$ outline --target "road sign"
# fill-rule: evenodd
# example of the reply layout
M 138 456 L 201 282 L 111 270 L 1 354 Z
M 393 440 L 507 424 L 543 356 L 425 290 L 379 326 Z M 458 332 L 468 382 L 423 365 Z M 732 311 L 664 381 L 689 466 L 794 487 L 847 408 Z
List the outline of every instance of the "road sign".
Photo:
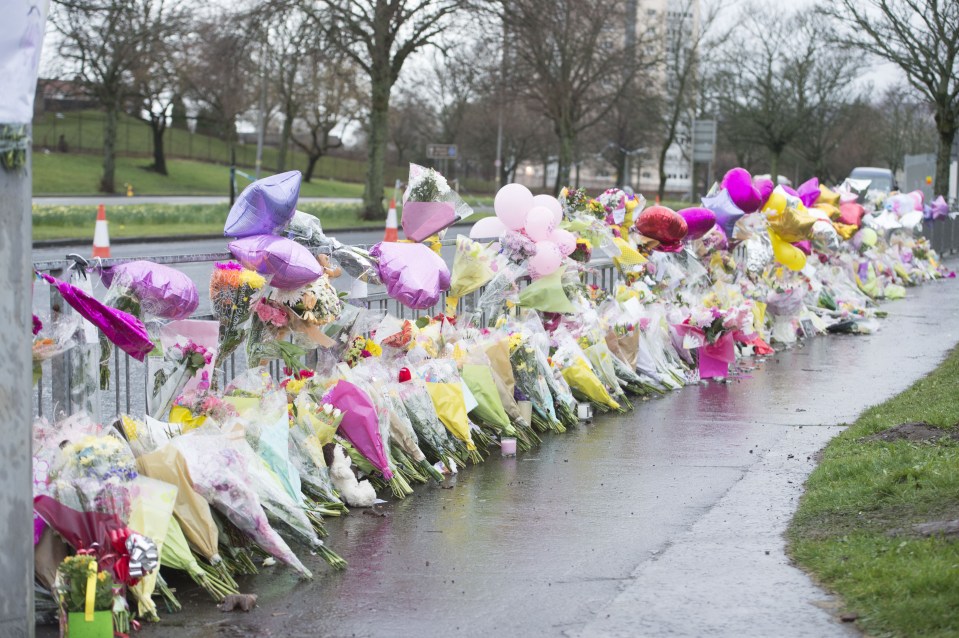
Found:
M 717 130 L 716 120 L 697 120 L 694 122 L 693 135 L 693 162 L 710 162 L 714 161 Z
M 458 149 L 456 144 L 428 144 L 426 150 L 427 158 L 432 159 L 456 159 L 458 155 Z

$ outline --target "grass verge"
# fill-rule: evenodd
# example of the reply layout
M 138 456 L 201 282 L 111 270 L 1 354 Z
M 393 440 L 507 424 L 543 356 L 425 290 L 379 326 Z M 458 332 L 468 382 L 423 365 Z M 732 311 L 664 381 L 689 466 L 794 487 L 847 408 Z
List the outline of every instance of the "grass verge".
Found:
M 924 537 L 912 531 L 913 524 L 959 519 L 959 442 L 949 438 L 925 441 L 863 439 L 904 423 L 921 421 L 941 430 L 944 435 L 955 433 L 959 415 L 959 349 L 954 350 L 935 371 L 898 396 L 865 412 L 855 423 L 827 446 L 820 464 L 807 481 L 806 490 L 788 533 L 790 552 L 794 560 L 827 587 L 841 595 L 845 609 L 857 615 L 859 626 L 872 636 L 905 636 L 942 637 L 959 635 L 959 539 L 940 536 Z
M 138 157 L 116 157 L 116 186 L 118 193 L 126 192 L 126 184 L 130 184 L 136 195 L 228 195 L 229 166 L 192 160 L 167 159 L 169 175 L 165 176 L 146 169 L 152 160 Z M 48 195 L 96 195 L 102 170 L 98 155 L 34 153 L 33 158 L 33 192 L 35 196 Z M 305 197 L 362 197 L 362 184 L 315 178 L 301 185 L 301 195 Z M 247 184 L 244 179 L 237 178 L 240 189 Z M 251 174 L 253 168 L 242 168 Z
M 108 208 L 109 231 L 111 238 L 144 237 L 172 237 L 190 235 L 221 235 L 229 208 L 226 204 L 215 205 L 145 204 L 119 206 Z M 33 206 L 33 240 L 92 239 L 96 215 L 96 209 L 90 206 Z M 383 228 L 384 222 L 363 220 L 360 215 L 361 207 L 355 204 L 339 204 L 315 202 L 303 202 L 298 205 L 298 209 L 318 217 L 327 231 L 355 227 Z M 465 221 L 475 221 L 492 213 L 485 211 L 474 214 Z

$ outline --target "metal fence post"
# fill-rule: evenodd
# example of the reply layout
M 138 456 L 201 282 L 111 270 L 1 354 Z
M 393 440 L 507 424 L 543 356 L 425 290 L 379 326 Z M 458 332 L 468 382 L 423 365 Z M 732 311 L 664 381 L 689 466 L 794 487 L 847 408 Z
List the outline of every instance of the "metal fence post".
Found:
M 33 637 L 34 633 L 33 583 L 32 512 L 32 395 L 31 314 L 31 225 L 32 172 L 29 138 L 31 130 L 27 124 L 23 166 L 0 169 L 0 213 L 4 222 L 0 225 L 0 265 L 8 283 L 8 294 L 0 296 L 0 325 L 4 326 L 4 336 L 0 340 L 0 448 L 0 519 L 3 523 L 0 533 L 0 593 L 0 635 Z M 20 125 L 13 125 L 10 130 L 20 130 Z M 16 144 L 15 133 L 9 139 Z M 5 100 L 17 97 L 8 95 Z M 4 38 L 5 45 L 11 38 Z

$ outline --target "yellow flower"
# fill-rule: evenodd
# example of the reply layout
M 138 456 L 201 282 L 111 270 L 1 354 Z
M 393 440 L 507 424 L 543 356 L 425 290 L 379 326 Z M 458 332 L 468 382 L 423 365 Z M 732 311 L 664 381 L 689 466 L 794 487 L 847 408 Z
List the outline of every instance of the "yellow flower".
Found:
M 286 390 L 289 395 L 298 395 L 303 389 L 307 383 L 307 379 L 301 379 L 291 378 L 287 383 Z
M 367 338 L 364 349 L 369 352 L 372 356 L 377 357 L 382 356 L 382 349 L 380 345 Z
M 254 289 L 259 289 L 265 285 L 265 279 L 260 275 L 254 271 L 246 269 L 241 271 L 240 278 L 239 277 L 241 284 L 245 284 Z

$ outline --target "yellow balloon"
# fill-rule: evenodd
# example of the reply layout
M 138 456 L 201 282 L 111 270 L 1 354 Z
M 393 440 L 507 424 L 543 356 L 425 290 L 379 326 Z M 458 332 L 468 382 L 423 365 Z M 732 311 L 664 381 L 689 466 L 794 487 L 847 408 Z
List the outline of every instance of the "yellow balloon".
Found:
M 820 185 L 820 194 L 816 201 L 816 205 L 823 204 L 828 204 L 835 207 L 839 205 L 840 199 L 840 195 L 823 185 Z
M 803 269 L 806 263 L 806 255 L 799 249 L 785 241 L 771 229 L 768 231 L 772 243 L 773 253 L 776 261 L 782 264 L 791 270 L 795 271 L 799 271 Z
M 763 209 L 765 213 L 772 213 L 776 215 L 781 215 L 787 206 L 787 201 L 784 193 L 774 190 L 770 195 Z

